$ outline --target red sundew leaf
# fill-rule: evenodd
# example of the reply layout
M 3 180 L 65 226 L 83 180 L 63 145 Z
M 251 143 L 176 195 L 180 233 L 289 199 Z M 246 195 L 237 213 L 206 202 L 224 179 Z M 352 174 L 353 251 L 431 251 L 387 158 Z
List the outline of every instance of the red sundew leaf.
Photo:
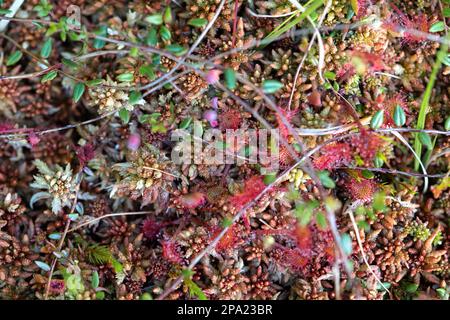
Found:
M 240 241 L 239 235 L 237 231 L 237 227 L 234 225 L 232 225 L 220 240 L 217 244 L 215 248 L 217 252 L 222 252 L 230 250 L 236 247 Z M 212 234 L 211 240 L 215 239 L 220 233 L 223 230 L 219 228 L 215 228 L 215 229 Z
M 331 170 L 338 166 L 346 165 L 350 163 L 352 159 L 352 155 L 350 146 L 345 143 L 335 143 L 324 147 L 322 150 L 322 155 L 314 159 L 313 162 L 314 167 L 319 170 Z
M 264 190 L 266 186 L 261 176 L 254 176 L 245 182 L 244 192 L 236 195 L 230 198 L 231 204 L 238 208 L 240 208 L 244 206 L 251 201 L 257 196 Z
M 184 260 L 181 255 L 180 249 L 179 248 L 176 242 L 172 240 L 167 240 L 162 242 L 162 252 L 163 258 L 172 263 L 177 264 L 183 264 Z
M 351 56 L 357 57 L 362 60 L 362 61 L 368 68 L 370 72 L 372 72 L 381 71 L 386 69 L 386 66 L 381 55 L 377 54 L 369 53 L 367 52 L 353 51 Z
M 373 196 L 377 189 L 377 183 L 372 179 L 366 179 L 361 177 L 360 179 L 352 178 L 346 183 L 346 187 L 350 195 L 354 200 L 358 200 L 365 203 L 372 201 Z
M 312 238 L 310 229 L 308 226 L 304 226 L 298 225 L 295 231 L 295 236 L 297 243 L 298 248 L 302 250 L 311 250 L 312 246 Z
M 375 157 L 377 153 L 382 146 L 383 145 L 383 141 L 377 134 L 366 131 L 363 131 L 358 135 L 351 138 L 350 144 L 354 152 L 366 163 L 370 163 Z
M 278 126 L 278 129 L 282 138 L 287 138 L 290 134 L 289 128 L 286 126 L 285 122 L 289 124 L 291 124 L 293 117 L 297 114 L 298 110 L 292 111 L 291 111 L 280 109 L 280 110 L 286 121 L 284 121 L 283 120 L 280 114 L 276 113 L 276 118 Z

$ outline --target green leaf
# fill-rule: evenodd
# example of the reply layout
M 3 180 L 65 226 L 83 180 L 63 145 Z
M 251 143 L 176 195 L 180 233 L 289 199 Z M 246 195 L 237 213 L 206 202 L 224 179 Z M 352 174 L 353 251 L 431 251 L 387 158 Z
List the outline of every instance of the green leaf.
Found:
M 89 87 L 93 87 L 99 85 L 103 83 L 103 79 L 95 79 L 87 81 L 86 80 L 86 85 Z
M 132 91 L 130 94 L 129 99 L 129 103 L 132 105 L 134 105 L 139 102 L 142 98 L 142 94 L 140 92 L 136 91 Z
M 273 183 L 277 178 L 277 173 L 272 173 L 265 175 L 263 179 L 264 184 L 269 185 Z
M 380 128 L 384 121 L 384 111 L 382 110 L 380 110 L 375 113 L 370 122 L 370 124 L 371 128 L 375 130 L 379 128 Z
M 188 118 L 183 119 L 180 124 L 179 127 L 179 129 L 187 129 L 191 123 L 192 121 L 192 117 L 188 117 Z
M 205 26 L 208 22 L 208 20 L 204 18 L 193 18 L 188 21 L 188 25 L 190 25 L 196 27 L 201 27 Z
M 143 293 L 140 297 L 140 300 L 153 300 L 153 298 L 151 294 L 147 292 Z
M 447 290 L 443 288 L 440 288 L 436 289 L 436 292 L 441 299 L 446 299 L 446 297 L 448 294 L 447 295 Z M 447 298 L 448 300 L 448 297 Z
M 41 57 L 45 59 L 49 57 L 51 53 L 52 50 L 53 40 L 52 38 L 48 38 L 44 43 L 43 47 L 41 49 L 40 53 Z
M 151 46 L 156 46 L 158 42 L 157 34 L 157 30 L 153 28 L 151 28 L 148 33 L 144 40 L 145 44 Z
M 386 195 L 382 192 L 377 192 L 374 196 L 373 204 L 372 206 L 375 211 L 383 212 L 386 209 L 385 204 Z
M 412 294 L 416 292 L 419 286 L 418 284 L 412 283 L 408 283 L 407 285 L 406 283 L 405 290 L 406 292 Z
M 169 24 L 172 22 L 172 14 L 170 6 L 167 6 L 165 9 L 164 13 L 163 18 L 164 23 Z
M 134 76 L 133 73 L 124 73 L 117 76 L 117 80 L 123 82 L 130 82 L 134 80 Z
M 318 176 L 323 186 L 327 188 L 332 189 L 336 186 L 334 181 L 329 176 L 329 172 L 325 171 L 320 171 L 319 173 L 318 171 Z
M 91 284 L 93 289 L 97 289 L 99 285 L 99 275 L 97 271 L 94 271 L 92 274 L 91 280 Z
M 445 120 L 444 127 L 446 131 L 450 131 L 450 116 Z
M 236 88 L 236 75 L 234 70 L 230 68 L 228 68 L 224 70 L 225 83 L 228 89 L 233 90 Z
M 433 145 L 431 139 L 431 138 L 427 133 L 423 132 L 419 132 L 419 134 L 418 134 L 420 142 L 427 147 L 428 150 L 432 150 L 433 149 Z
M 362 170 L 362 176 L 367 179 L 373 179 L 374 177 L 374 173 L 368 170 Z
M 144 65 L 139 68 L 139 73 L 144 76 L 148 78 L 150 80 L 154 80 L 156 77 L 155 73 L 152 66 L 150 65 Z
M 22 58 L 23 54 L 21 51 L 15 51 L 14 53 L 10 55 L 6 62 L 6 66 L 11 66 L 15 64 Z
M 325 216 L 322 212 L 318 212 L 320 213 L 317 213 L 316 218 L 317 225 L 322 229 L 326 229 L 327 227 L 327 220 Z
M 429 32 L 436 33 L 436 32 L 440 32 L 445 30 L 445 25 L 443 21 L 437 21 L 430 27 Z
M 449 18 L 450 16 L 450 7 L 445 8 L 443 10 L 443 14 L 445 18 Z
M 171 38 L 171 33 L 169 29 L 165 26 L 163 26 L 165 25 L 161 26 L 160 30 L 160 34 L 161 38 L 165 41 L 169 41 Z
M 45 83 L 46 82 L 51 81 L 56 78 L 57 74 L 58 76 L 58 71 L 54 70 L 51 71 L 43 76 L 41 80 L 41 83 Z
M 393 118 L 396 125 L 400 127 L 406 124 L 406 116 L 403 109 L 400 105 L 397 105 L 395 108 L 394 112 L 394 116 Z
M 126 124 L 130 121 L 130 117 L 131 117 L 130 113 L 127 109 L 123 108 L 120 110 L 119 111 L 119 116 L 123 122 L 125 124 Z
M 48 234 L 48 238 L 53 240 L 57 240 L 61 239 L 61 234 L 59 233 L 53 233 L 49 235 Z
M 63 64 L 68 67 L 72 69 L 76 69 L 80 66 L 78 64 L 71 60 L 63 58 L 62 61 Z
M 73 92 L 73 100 L 76 104 L 79 101 L 83 94 L 85 90 L 85 84 L 80 82 L 75 85 Z
M 180 56 L 186 53 L 187 51 L 188 50 L 184 47 L 178 44 L 171 44 L 167 46 L 166 45 L 165 49 L 176 56 Z
M 0 14 L 6 15 L 12 13 L 12 11 L 10 10 L 4 9 L 0 9 Z
M 447 66 L 450 66 L 450 55 L 444 55 L 442 58 L 442 63 Z
M 130 50 L 130 56 L 136 58 L 134 57 L 138 57 L 139 53 L 139 49 L 136 47 L 132 47 Z
M 349 234 L 345 233 L 341 235 L 341 245 L 343 250 L 346 255 L 350 255 L 352 252 L 352 240 Z
M 336 78 L 336 74 L 333 72 L 329 71 L 325 71 L 324 73 L 324 77 L 327 79 L 331 80 L 335 80 Z
M 104 300 L 105 296 L 105 292 L 103 291 L 100 291 L 96 292 L 96 299 L 99 300 Z
M 47 263 L 40 261 L 34 261 L 36 265 L 40 268 L 45 271 L 50 271 L 51 268 L 50 267 Z
M 283 84 L 280 82 L 276 80 L 265 80 L 263 83 L 262 88 L 264 93 L 270 94 L 274 93 L 283 87 Z
M 96 30 L 94 32 L 95 35 L 104 37 L 107 36 L 107 27 L 105 26 L 101 26 Z M 103 40 L 99 39 L 94 39 L 93 46 L 95 49 L 99 49 L 103 48 L 106 44 L 107 43 Z
M 377 154 L 374 160 L 374 164 L 376 168 L 381 168 L 383 166 L 384 162 L 384 161 L 381 155 Z
M 152 24 L 157 25 L 161 25 L 163 22 L 163 18 L 161 14 L 152 14 L 154 15 L 147 16 L 144 20 L 149 23 Z

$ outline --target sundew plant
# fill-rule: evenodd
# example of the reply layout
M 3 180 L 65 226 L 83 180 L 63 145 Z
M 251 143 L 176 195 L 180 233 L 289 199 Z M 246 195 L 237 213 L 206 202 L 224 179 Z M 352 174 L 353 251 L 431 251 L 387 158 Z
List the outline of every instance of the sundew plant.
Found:
M 356 0 L 108 0 L 0 0 L 0 298 L 51 300 L 235 300 L 407 300 L 418 299 L 449 300 L 450 151 L 450 1 Z

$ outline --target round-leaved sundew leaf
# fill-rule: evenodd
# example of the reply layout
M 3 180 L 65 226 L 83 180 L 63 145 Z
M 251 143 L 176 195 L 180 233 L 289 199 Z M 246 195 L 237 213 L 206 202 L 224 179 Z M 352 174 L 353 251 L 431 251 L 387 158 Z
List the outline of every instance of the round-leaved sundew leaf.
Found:
M 384 121 L 384 111 L 382 110 L 378 110 L 373 116 L 370 122 L 370 124 L 371 128 L 375 130 L 380 128 Z
M 394 112 L 394 116 L 393 118 L 396 125 L 400 127 L 403 126 L 406 122 L 406 116 L 404 111 L 402 107 L 398 105 L 395 108 Z
M 6 62 L 6 66 L 11 66 L 17 63 L 22 58 L 23 54 L 21 51 L 16 51 L 10 55 Z
M 269 94 L 270 94 L 274 93 L 283 87 L 283 84 L 280 82 L 276 80 L 265 80 L 263 83 L 262 88 L 264 93 Z
M 73 100 L 75 103 L 79 101 L 83 94 L 85 90 L 85 84 L 80 82 L 75 85 L 73 93 Z

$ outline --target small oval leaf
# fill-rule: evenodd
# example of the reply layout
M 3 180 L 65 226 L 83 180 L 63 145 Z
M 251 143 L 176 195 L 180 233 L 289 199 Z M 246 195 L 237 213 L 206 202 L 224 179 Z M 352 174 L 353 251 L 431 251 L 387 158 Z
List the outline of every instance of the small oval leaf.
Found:
M 9 57 L 6 62 L 6 66 L 11 66 L 15 64 L 22 58 L 23 54 L 21 51 L 16 51 L 10 56 Z
M 440 32 L 445 30 L 445 23 L 442 21 L 437 21 L 430 27 L 429 32 L 436 33 L 436 32 Z
M 419 132 L 419 139 L 422 144 L 426 146 L 428 150 L 429 150 L 433 149 L 433 145 L 431 139 L 431 138 L 427 133 L 423 132 Z
M 79 101 L 83 94 L 85 90 L 85 86 L 84 83 L 77 83 L 74 88 L 73 95 L 73 99 L 76 104 Z
M 133 73 L 124 73 L 117 76 L 117 80 L 123 82 L 130 82 L 134 80 L 134 76 Z
M 43 76 L 41 80 L 41 83 L 46 83 L 44 82 L 52 81 L 58 74 L 59 73 L 55 70 L 53 70 Z
M 49 38 L 45 41 L 40 53 L 41 57 L 45 59 L 49 57 L 51 53 L 52 50 L 53 40 L 52 38 Z
M 140 92 L 136 91 L 133 91 L 130 93 L 129 100 L 130 105 L 134 105 L 138 103 L 142 98 L 142 94 Z
M 91 284 L 93 289 L 97 289 L 99 285 L 99 275 L 97 271 L 94 271 L 91 278 Z
M 236 88 L 236 75 L 234 70 L 230 68 L 228 68 L 224 70 L 225 83 L 228 89 L 233 90 Z
M 188 22 L 189 25 L 196 27 L 201 27 L 205 26 L 208 22 L 208 20 L 204 18 L 193 18 L 195 19 L 190 19 Z
M 280 82 L 276 80 L 264 80 L 262 88 L 263 88 L 263 92 L 266 93 L 270 94 L 274 93 L 283 87 L 283 84 Z
M 394 121 L 397 126 L 401 127 L 401 126 L 405 125 L 406 121 L 406 117 L 405 113 L 403 109 L 400 105 L 397 105 L 394 111 Z
M 125 125 L 126 124 L 129 122 L 130 118 L 130 113 L 127 109 L 123 108 L 120 110 L 119 111 L 119 116 Z
M 384 111 L 382 110 L 380 110 L 375 113 L 370 122 L 370 124 L 371 128 L 375 130 L 379 128 L 380 128 L 384 121 Z
M 156 14 L 148 16 L 143 20 L 151 24 L 157 25 L 161 25 L 163 22 L 163 18 L 161 14 Z
M 36 265 L 40 268 L 45 271 L 50 271 L 50 269 L 51 269 L 49 265 L 44 262 L 40 261 L 34 261 Z

